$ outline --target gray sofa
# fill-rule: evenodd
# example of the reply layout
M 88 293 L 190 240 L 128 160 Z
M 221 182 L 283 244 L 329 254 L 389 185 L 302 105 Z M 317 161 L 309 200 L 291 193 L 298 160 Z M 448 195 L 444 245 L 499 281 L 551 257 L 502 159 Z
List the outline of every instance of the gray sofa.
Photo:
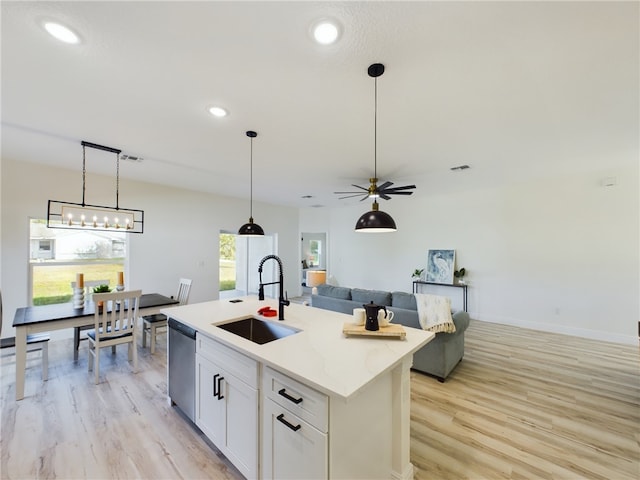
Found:
M 418 318 L 416 300 L 413 294 L 402 292 L 391 292 L 332 286 L 325 284 L 317 286 L 317 294 L 312 294 L 311 301 L 312 306 L 352 315 L 353 309 L 364 306 L 372 301 L 379 305 L 383 305 L 394 312 L 393 323 L 419 329 L 421 328 Z M 452 316 L 456 329 L 456 333 L 437 333 L 435 339 L 428 343 L 414 354 L 412 369 L 431 375 L 443 382 L 461 360 L 464 354 L 464 333 L 469 324 L 470 318 L 467 312 L 461 311 L 454 311 Z

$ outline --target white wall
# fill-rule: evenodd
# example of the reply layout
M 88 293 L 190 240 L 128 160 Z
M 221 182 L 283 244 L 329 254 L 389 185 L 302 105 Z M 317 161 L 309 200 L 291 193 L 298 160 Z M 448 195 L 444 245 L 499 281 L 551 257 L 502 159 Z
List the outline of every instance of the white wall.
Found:
M 640 318 L 639 239 L 640 218 L 638 165 L 629 168 L 582 174 L 506 187 L 436 196 L 420 193 L 380 204 L 382 209 L 393 215 L 399 229 L 397 233 L 376 235 L 353 232 L 356 220 L 368 207 L 363 203 L 330 209 L 294 209 L 254 203 L 254 217 L 265 230 L 278 234 L 278 252 L 284 262 L 286 289 L 292 294 L 299 291 L 300 232 L 328 232 L 328 274 L 340 284 L 355 287 L 410 291 L 412 270 L 425 267 L 428 248 L 451 248 L 457 251 L 457 264 L 468 269 L 471 316 L 477 319 L 627 343 L 637 342 L 637 323 Z M 121 206 L 145 209 L 145 234 L 130 236 L 130 263 L 127 273 L 128 286 L 173 295 L 179 276 L 193 278 L 192 303 L 218 298 L 218 235 L 221 230 L 236 230 L 246 219 L 247 201 L 121 180 Z M 2 159 L 1 174 L 1 264 L 0 285 L 3 297 L 3 336 L 12 335 L 10 327 L 16 307 L 28 305 L 28 217 L 45 217 L 47 200 L 80 201 L 81 179 L 80 173 Z M 90 198 L 93 203 L 113 204 L 113 177 L 91 179 L 107 198 Z M 601 178 L 615 176 L 619 184 L 613 187 L 600 187 Z
M 218 299 L 219 272 L 218 267 L 220 229 L 235 231 L 247 220 L 248 201 L 130 181 L 120 180 L 120 206 L 145 210 L 145 233 L 129 235 L 129 264 L 124 278 L 128 288 L 140 288 L 144 291 L 175 295 L 179 277 L 185 277 L 193 279 L 190 303 Z M 28 305 L 29 217 L 46 218 L 48 199 L 77 202 L 82 200 L 81 172 L 58 169 L 2 159 L 1 247 L 2 269 L 0 279 L 3 301 L 3 321 L 2 336 L 14 335 L 11 326 L 16 308 Z M 254 203 L 254 216 L 267 233 L 278 233 L 278 253 L 283 262 L 286 288 L 290 293 L 299 290 L 298 274 L 299 254 L 298 209 Z M 113 177 L 92 176 L 87 186 L 87 203 L 101 204 L 111 206 L 115 204 L 115 181 Z
M 466 267 L 469 281 L 469 309 L 471 318 L 624 343 L 636 343 L 640 317 L 639 242 L 639 172 L 636 166 L 536 181 L 505 187 L 435 196 L 418 195 L 381 202 L 381 209 L 392 215 L 398 226 L 398 232 L 386 234 L 366 234 L 353 232 L 357 218 L 369 207 L 362 204 L 331 209 L 301 209 L 299 228 L 317 231 L 329 231 L 329 271 L 339 285 L 389 290 L 412 291 L 412 270 L 425 267 L 428 249 L 456 249 L 458 267 Z M 619 184 L 611 187 L 601 187 L 601 179 L 614 176 Z

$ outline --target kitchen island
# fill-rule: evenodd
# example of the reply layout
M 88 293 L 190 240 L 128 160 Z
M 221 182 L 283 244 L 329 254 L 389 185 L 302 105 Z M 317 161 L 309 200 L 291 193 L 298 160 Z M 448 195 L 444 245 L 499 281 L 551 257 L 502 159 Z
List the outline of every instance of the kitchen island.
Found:
M 260 301 L 255 297 L 243 297 L 239 303 L 223 300 L 163 309 L 162 313 L 196 330 L 196 424 L 247 478 L 387 478 L 408 479 L 413 477 L 413 468 L 409 460 L 410 420 L 410 369 L 414 352 L 434 338 L 434 333 L 408 328 L 404 339 L 345 337 L 342 333 L 344 323 L 352 319 L 347 315 L 297 304 L 286 307 L 284 321 L 262 317 L 256 312 L 265 305 L 277 309 L 277 300 Z M 260 345 L 226 330 L 219 326 L 251 316 L 294 330 L 294 334 Z

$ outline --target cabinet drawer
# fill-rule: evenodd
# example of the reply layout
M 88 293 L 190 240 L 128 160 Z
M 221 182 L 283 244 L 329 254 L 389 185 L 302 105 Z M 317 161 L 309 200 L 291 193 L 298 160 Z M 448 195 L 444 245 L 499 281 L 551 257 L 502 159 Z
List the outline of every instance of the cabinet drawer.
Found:
M 254 360 L 239 352 L 217 341 L 203 335 L 198 332 L 196 338 L 196 352 L 225 369 L 228 373 L 233 375 L 247 384 L 247 385 L 257 389 L 259 386 L 258 367 L 258 363 Z
M 266 480 L 326 480 L 328 476 L 328 434 L 321 432 L 270 399 L 266 399 L 264 405 L 262 449 L 263 453 L 262 468 L 262 478 Z
M 287 409 L 322 432 L 328 432 L 328 397 L 321 393 L 267 366 L 264 370 L 263 381 L 263 393 L 269 398 L 279 405 Z

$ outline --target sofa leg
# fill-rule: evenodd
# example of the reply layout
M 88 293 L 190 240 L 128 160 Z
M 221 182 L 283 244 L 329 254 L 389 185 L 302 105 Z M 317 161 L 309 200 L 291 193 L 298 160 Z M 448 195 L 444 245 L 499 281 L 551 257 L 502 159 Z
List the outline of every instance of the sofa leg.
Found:
M 444 383 L 445 382 L 445 378 L 441 377 L 436 377 L 437 379 L 440 383 Z

